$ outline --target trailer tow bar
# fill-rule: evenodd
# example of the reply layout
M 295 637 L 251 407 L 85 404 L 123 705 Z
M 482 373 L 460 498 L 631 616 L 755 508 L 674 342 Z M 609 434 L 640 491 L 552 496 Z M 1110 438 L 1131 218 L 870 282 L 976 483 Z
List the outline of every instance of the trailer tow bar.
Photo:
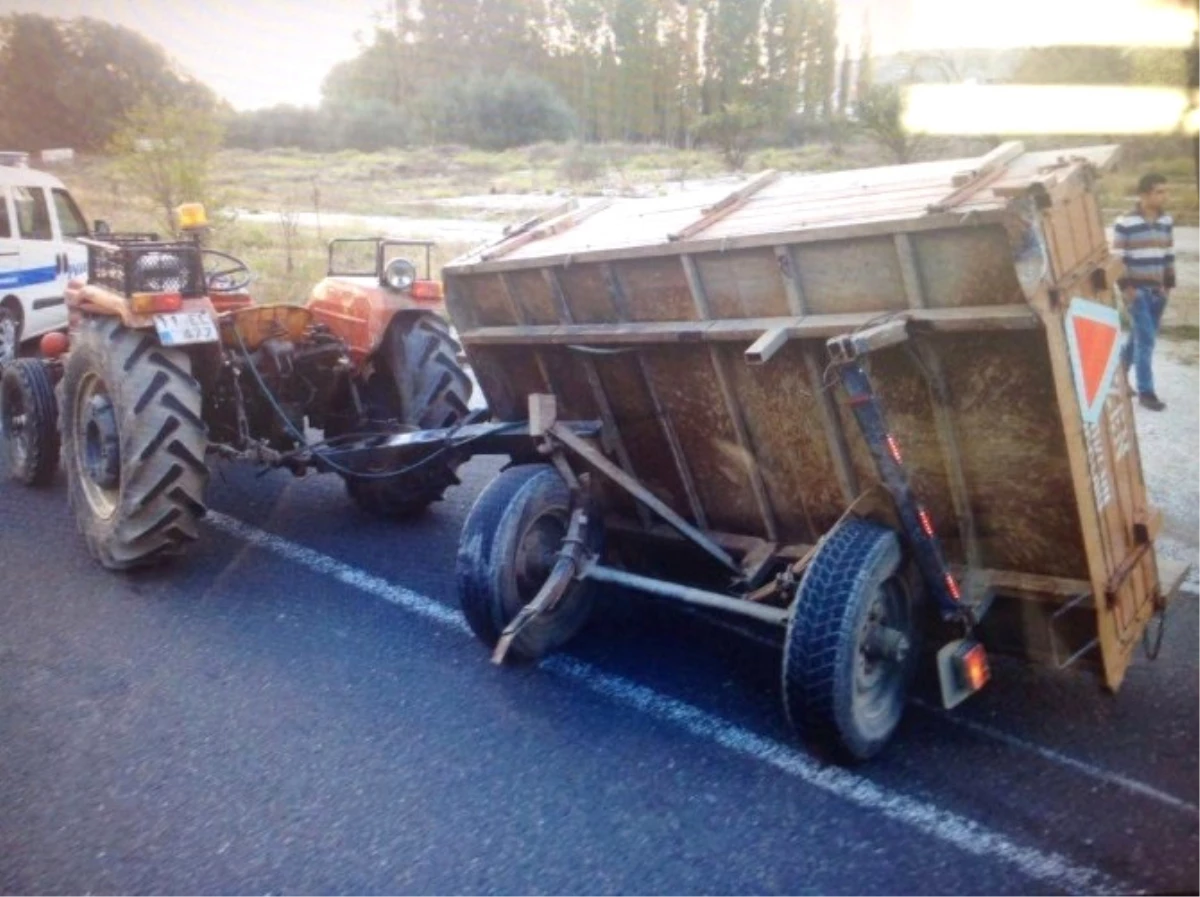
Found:
M 936 601 L 943 620 L 960 620 L 969 632 L 975 622 L 971 608 L 963 603 L 961 588 L 948 566 L 930 514 L 914 493 L 897 438 L 889 430 L 881 402 L 860 359 L 871 352 L 902 343 L 909 338 L 906 318 L 897 317 L 860 331 L 831 338 L 827 342 L 827 348 L 861 432 L 866 442 L 883 484 L 894 501 L 902 528 L 927 589 Z

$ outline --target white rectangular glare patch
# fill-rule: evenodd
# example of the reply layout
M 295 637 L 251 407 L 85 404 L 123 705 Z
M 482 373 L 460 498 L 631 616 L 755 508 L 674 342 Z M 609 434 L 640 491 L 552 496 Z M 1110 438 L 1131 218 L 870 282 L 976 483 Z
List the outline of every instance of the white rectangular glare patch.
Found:
M 1149 134 L 1197 131 L 1197 115 L 1186 90 L 1167 87 L 1094 85 L 913 84 L 905 87 L 904 128 L 913 133 L 964 135 L 1029 134 Z

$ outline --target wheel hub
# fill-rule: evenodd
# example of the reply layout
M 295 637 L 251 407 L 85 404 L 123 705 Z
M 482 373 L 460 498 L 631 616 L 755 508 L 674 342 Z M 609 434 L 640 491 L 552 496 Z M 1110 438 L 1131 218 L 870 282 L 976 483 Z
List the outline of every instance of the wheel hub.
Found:
M 95 484 L 103 489 L 115 489 L 119 486 L 120 468 L 119 434 L 112 402 L 107 395 L 94 394 L 88 402 L 84 424 L 84 465 L 86 473 Z

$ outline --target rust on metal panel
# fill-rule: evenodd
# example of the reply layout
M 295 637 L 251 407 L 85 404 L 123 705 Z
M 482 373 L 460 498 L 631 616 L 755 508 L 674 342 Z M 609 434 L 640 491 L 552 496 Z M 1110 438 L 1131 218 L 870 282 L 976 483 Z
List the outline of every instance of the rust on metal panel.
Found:
M 489 408 L 498 420 L 507 421 L 524 420 L 527 413 L 527 395 L 544 390 L 542 375 L 532 354 L 526 349 L 515 347 L 490 347 L 473 349 L 471 353 L 472 368 Z M 553 370 L 547 362 L 547 366 L 553 382 Z M 549 362 L 549 352 L 545 361 Z
M 778 526 L 775 511 L 766 490 L 753 444 L 750 439 L 739 398 L 732 385 L 727 358 L 721 354 L 719 345 L 709 344 L 709 357 L 729 423 L 732 428 L 745 464 L 751 487 L 762 521 L 764 534 L 768 540 L 778 540 Z M 701 277 L 695 261 L 691 256 L 682 255 L 681 260 L 693 297 L 694 306 L 699 317 L 706 319 L 711 317 L 710 304 L 705 284 Z
M 674 425 L 657 392 L 645 356 L 639 351 L 636 355 L 636 363 L 643 387 L 667 450 L 694 523 L 703 528 L 708 528 L 708 520 L 696 486 L 694 476 Z M 607 264 L 604 268 L 606 286 L 617 322 L 628 322 L 632 316 L 631 302 L 621 275 L 616 266 Z
M 614 310 L 610 297 L 605 271 L 602 265 L 593 263 L 573 265 L 557 270 L 557 278 L 565 298 L 566 305 L 570 311 L 572 323 L 613 323 Z
M 694 480 L 696 491 L 711 528 L 765 536 L 762 520 L 747 470 L 750 463 L 726 412 L 719 385 L 705 346 L 662 347 L 644 358 L 650 382 L 668 418 L 672 421 Z
M 911 241 L 927 307 L 938 308 L 1018 303 L 1023 301 L 1023 294 L 1015 272 L 1007 234 L 1002 227 L 994 227 L 935 231 L 906 237 Z
M 670 257 L 629 260 L 614 264 L 627 301 L 631 321 L 698 321 L 687 279 L 677 257 Z
M 526 323 L 540 325 L 545 325 L 561 323 L 557 308 L 549 286 L 539 270 L 515 270 L 505 273 L 511 291 L 526 317 Z
M 480 275 L 456 278 L 456 286 L 462 295 L 462 301 L 470 306 L 475 326 L 500 326 L 517 323 L 513 317 L 510 305 L 502 284 L 495 275 Z
M 954 371 L 954 425 L 965 436 L 960 447 L 965 478 L 971 486 L 971 497 L 985 567 L 1078 579 L 1088 577 L 1073 484 L 1058 410 L 1048 348 L 1044 339 L 1013 332 L 931 337 L 948 371 Z
M 797 267 L 801 272 L 808 311 L 813 314 L 897 310 L 907 308 L 892 236 L 810 244 L 794 247 L 793 252 Z
M 815 343 L 795 341 L 785 345 L 766 367 L 736 363 L 737 347 L 721 348 L 730 358 L 729 369 L 734 390 L 742 406 L 751 442 L 755 445 L 761 474 L 779 521 L 781 542 L 815 542 L 837 519 L 846 503 L 823 423 L 821 397 L 809 381 L 806 354 L 820 350 Z
M 721 254 L 706 254 L 693 257 L 708 297 L 711 316 L 716 319 L 728 319 L 785 316 L 789 314 L 786 292 L 780 278 L 778 261 L 773 250 L 768 247 Z

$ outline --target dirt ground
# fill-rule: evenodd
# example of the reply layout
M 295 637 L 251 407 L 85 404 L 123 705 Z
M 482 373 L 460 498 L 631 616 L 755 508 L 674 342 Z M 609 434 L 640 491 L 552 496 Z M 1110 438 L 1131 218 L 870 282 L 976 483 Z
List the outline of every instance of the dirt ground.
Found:
M 1192 593 L 1198 590 L 1197 570 L 1200 566 L 1200 462 L 1197 455 L 1200 444 L 1200 411 L 1197 398 L 1200 393 L 1200 344 L 1193 340 L 1163 340 L 1157 349 L 1155 363 L 1156 389 L 1168 406 L 1163 413 L 1155 413 L 1135 408 L 1143 468 L 1152 501 L 1164 513 L 1164 531 L 1157 544 L 1160 556 L 1184 561 L 1192 565 L 1186 587 Z

